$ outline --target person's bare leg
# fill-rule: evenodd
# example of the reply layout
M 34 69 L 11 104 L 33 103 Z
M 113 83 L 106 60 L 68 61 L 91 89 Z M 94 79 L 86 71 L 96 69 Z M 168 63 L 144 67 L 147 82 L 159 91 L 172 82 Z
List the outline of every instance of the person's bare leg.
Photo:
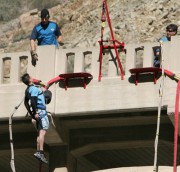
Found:
M 38 141 L 39 143 L 39 150 L 42 151 L 44 150 L 44 142 L 46 131 L 47 130 L 40 130 L 39 133 Z
M 40 130 L 39 133 L 38 142 L 39 140 L 39 145 L 40 151 L 39 149 L 40 155 L 40 160 L 45 163 L 49 163 L 48 162 L 45 157 L 44 152 L 44 142 L 45 138 L 46 130 Z

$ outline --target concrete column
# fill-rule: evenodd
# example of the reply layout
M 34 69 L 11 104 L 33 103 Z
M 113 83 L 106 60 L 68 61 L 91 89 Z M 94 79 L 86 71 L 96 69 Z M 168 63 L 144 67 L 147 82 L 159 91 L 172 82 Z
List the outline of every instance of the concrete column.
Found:
M 169 59 L 168 60 L 171 64 L 171 70 L 175 72 L 176 73 L 178 73 L 180 70 L 180 66 L 179 68 L 180 62 L 180 45 L 179 47 L 180 43 L 180 38 L 179 36 L 175 36 L 171 38 L 170 47 Z
M 67 57 L 66 53 L 67 55 L 67 50 L 63 49 L 58 49 L 56 52 L 55 68 L 55 75 L 58 76 L 60 74 L 66 73 L 67 71 Z
M 68 172 L 76 172 L 77 165 L 77 161 L 75 157 L 70 153 L 69 152 L 67 162 L 67 166 Z
M 99 60 L 98 62 L 99 58 L 99 48 L 93 48 L 92 51 L 92 66 L 91 70 L 92 68 L 91 73 L 92 74 L 94 79 L 98 79 L 99 71 Z
M 108 77 L 114 77 L 118 75 L 118 72 L 120 75 L 120 70 L 116 56 L 115 50 L 113 49 L 112 49 L 109 54 L 109 58 L 108 73 Z
M 28 52 L 21 52 L 17 53 L 14 54 L 13 52 L 10 56 L 12 57 L 11 60 L 11 67 L 10 82 L 13 83 L 18 83 L 20 80 L 20 69 L 21 71 L 20 66 L 20 57 L 23 56 L 27 56 L 29 55 Z
M 56 51 L 56 47 L 54 45 L 48 46 L 44 45 L 46 46 L 38 46 L 37 49 L 38 59 L 36 67 L 33 67 L 30 63 L 31 67 L 29 70 L 29 73 L 32 75 L 31 72 L 36 73 L 33 76 L 34 77 L 43 81 L 47 81 L 53 78 L 55 74 L 55 63 Z
M 74 69 L 75 74 L 77 72 L 84 72 L 84 58 L 83 51 L 80 49 L 76 49 L 75 54 Z
M 10 72 L 11 70 L 10 75 L 10 83 L 18 83 L 19 77 L 20 63 L 20 62 L 18 54 L 15 54 L 13 58 L 13 54 L 11 54 L 11 67 Z
M 4 60 L 6 57 L 10 57 L 11 58 L 11 55 L 13 55 L 9 53 L 5 53 L 1 55 L 1 63 L 0 61 L 1 67 L 0 75 L 1 77 L 1 83 L 3 83 L 4 73 Z M 11 66 L 10 69 L 11 70 Z M 12 71 L 10 71 L 10 72 L 11 72 Z M 9 75 L 10 75 L 10 74 L 9 73 Z M 10 60 L 11 60 L 11 59 L 10 59 Z
M 67 166 L 66 165 L 67 153 L 67 145 L 66 145 L 62 143 L 58 143 L 60 142 L 55 140 L 57 139 L 55 137 L 49 141 L 53 143 L 47 144 L 49 147 L 49 172 L 54 172 L 55 168 L 56 170 L 60 168 L 60 171 L 57 172 L 64 172 L 63 170 L 67 169 L 63 167 Z M 49 137 L 51 137 L 50 135 Z
M 159 46 L 155 43 L 156 44 L 147 43 L 145 44 L 144 45 L 144 50 L 143 63 L 143 67 L 153 67 L 154 56 L 153 49 L 152 47 L 157 46 Z
M 130 44 L 125 47 L 126 51 L 126 64 L 125 73 L 127 77 L 131 75 L 130 74 L 129 69 L 134 68 L 135 68 L 136 59 L 135 58 L 135 51 L 136 45 L 134 44 Z
M 174 71 L 173 70 L 173 64 L 172 66 L 173 60 L 169 60 L 169 59 L 171 56 L 170 57 L 171 42 L 164 42 L 162 45 L 162 51 L 161 49 L 162 57 L 162 58 L 164 62 L 164 68 L 170 70 Z

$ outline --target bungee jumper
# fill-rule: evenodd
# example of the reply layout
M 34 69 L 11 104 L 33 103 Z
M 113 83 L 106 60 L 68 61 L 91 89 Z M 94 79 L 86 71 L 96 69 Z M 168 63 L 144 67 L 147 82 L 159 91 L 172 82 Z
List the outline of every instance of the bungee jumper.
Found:
M 124 73 L 120 59 L 118 52 L 118 48 L 119 49 L 123 51 L 124 51 L 124 43 L 119 41 L 115 40 L 113 31 L 110 18 L 108 9 L 107 2 L 106 0 L 103 0 L 102 10 L 101 19 L 101 37 L 99 41 L 98 41 L 100 46 L 99 61 L 99 72 L 98 81 L 101 81 L 102 73 L 102 59 L 104 54 L 104 50 L 107 49 L 114 49 L 115 51 L 116 57 L 120 71 L 121 78 L 123 81 L 124 77 Z M 110 30 L 111 38 L 110 40 L 105 40 L 103 39 L 104 33 L 104 29 L 106 24 L 106 20 L 107 18 L 108 25 Z M 109 43 L 109 45 L 104 45 L 104 43 Z
M 47 102 L 46 101 L 42 90 L 37 87 L 33 84 L 33 80 L 31 76 L 27 73 L 22 76 L 22 81 L 27 87 L 25 91 L 25 95 L 24 104 L 28 112 L 32 118 L 34 123 L 36 124 L 36 128 L 38 132 L 37 141 L 37 151 L 34 155 L 37 159 L 44 163 L 48 163 L 47 159 L 45 158 L 44 151 L 44 142 L 46 133 L 49 127 L 49 120 L 47 116 L 46 105 Z
M 36 129 L 38 130 L 37 145 L 37 151 L 34 155 L 39 161 L 39 172 L 41 172 L 42 167 L 42 163 L 48 163 L 47 159 L 45 158 L 44 151 L 44 139 L 46 132 L 46 131 L 49 127 L 49 121 L 47 115 L 51 116 L 51 121 L 54 127 L 55 127 L 52 117 L 50 112 L 47 112 L 46 108 L 46 104 L 50 103 L 52 98 L 52 94 L 49 88 L 52 85 L 61 82 L 59 81 L 63 81 L 65 85 L 65 87 L 66 91 L 69 84 L 69 81 L 74 79 L 79 81 L 78 82 L 82 81 L 84 89 L 85 89 L 87 84 L 94 78 L 91 74 L 84 72 L 78 72 L 80 73 L 75 73 L 61 74 L 51 79 L 46 83 L 43 83 L 41 80 L 33 78 L 28 74 L 27 73 L 22 76 L 22 79 L 23 83 L 27 85 L 27 87 L 25 91 L 25 95 L 19 104 L 15 107 L 13 112 L 12 113 L 9 118 L 9 133 L 10 139 L 11 155 L 11 159 L 10 163 L 12 171 L 16 172 L 15 166 L 14 155 L 13 137 L 12 130 L 12 120 L 15 113 L 23 102 L 28 112 L 36 125 Z
M 23 95 L 23 98 L 20 103 L 16 106 L 15 107 L 12 113 L 9 118 L 9 132 L 10 142 L 11 154 L 11 158 L 10 165 L 13 172 L 16 172 L 15 164 L 14 149 L 13 141 L 12 126 L 12 120 L 15 113 L 23 102 L 24 102 L 26 107 L 27 107 L 28 112 L 27 114 L 29 113 L 33 119 L 37 121 L 37 126 L 41 127 L 43 126 L 39 120 L 37 119 L 36 119 L 34 111 L 35 112 L 36 110 L 35 105 L 37 100 L 36 96 L 32 97 L 32 103 L 34 108 L 33 108 L 34 110 L 31 109 L 27 101 L 28 101 L 29 97 L 31 99 L 29 94 L 28 91 L 29 87 L 33 86 L 34 83 L 34 88 L 36 84 L 36 88 L 34 89 L 40 89 L 37 87 L 44 87 L 45 90 L 44 91 L 40 90 L 38 91 L 39 97 L 41 94 L 42 101 L 44 98 L 45 103 L 48 104 L 50 103 L 52 96 L 52 92 L 46 89 L 46 84 L 44 84 L 41 80 L 33 79 L 35 78 L 30 78 L 29 74 L 26 74 L 22 76 L 24 77 L 22 78 L 26 77 L 28 78 L 26 83 L 29 83 L 25 93 L 25 99 Z M 40 161 L 39 168 L 39 172 L 41 172 L 41 168 L 42 162 L 47 163 L 47 161 L 43 156 L 38 153 L 38 154 L 35 155 L 39 157 L 37 157 Z M 38 119 L 42 119 L 44 117 L 42 116 Z M 53 124 L 54 126 L 54 123 L 52 119 L 51 119 Z M 31 82 L 30 83 L 27 81 L 31 80 Z M 46 117 L 45 113 L 44 114 Z

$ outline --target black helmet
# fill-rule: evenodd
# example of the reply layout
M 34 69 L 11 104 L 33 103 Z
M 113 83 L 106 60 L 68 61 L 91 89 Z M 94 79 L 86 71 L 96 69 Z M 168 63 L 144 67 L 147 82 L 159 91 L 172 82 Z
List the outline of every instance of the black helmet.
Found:
M 45 103 L 48 104 L 51 102 L 52 96 L 52 92 L 49 90 L 45 90 L 43 94 L 44 94 L 45 99 Z
M 41 18 L 49 18 L 50 17 L 49 12 L 47 9 L 43 9 L 41 12 Z

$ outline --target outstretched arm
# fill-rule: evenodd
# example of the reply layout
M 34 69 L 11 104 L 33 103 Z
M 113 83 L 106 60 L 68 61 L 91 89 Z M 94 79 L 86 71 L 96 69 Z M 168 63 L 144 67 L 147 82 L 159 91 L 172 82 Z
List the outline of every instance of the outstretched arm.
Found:
M 36 47 L 35 40 L 31 39 L 30 42 L 31 52 L 30 50 L 32 60 L 31 61 L 33 66 L 36 66 L 36 61 L 38 60 L 38 56 L 36 52 Z

